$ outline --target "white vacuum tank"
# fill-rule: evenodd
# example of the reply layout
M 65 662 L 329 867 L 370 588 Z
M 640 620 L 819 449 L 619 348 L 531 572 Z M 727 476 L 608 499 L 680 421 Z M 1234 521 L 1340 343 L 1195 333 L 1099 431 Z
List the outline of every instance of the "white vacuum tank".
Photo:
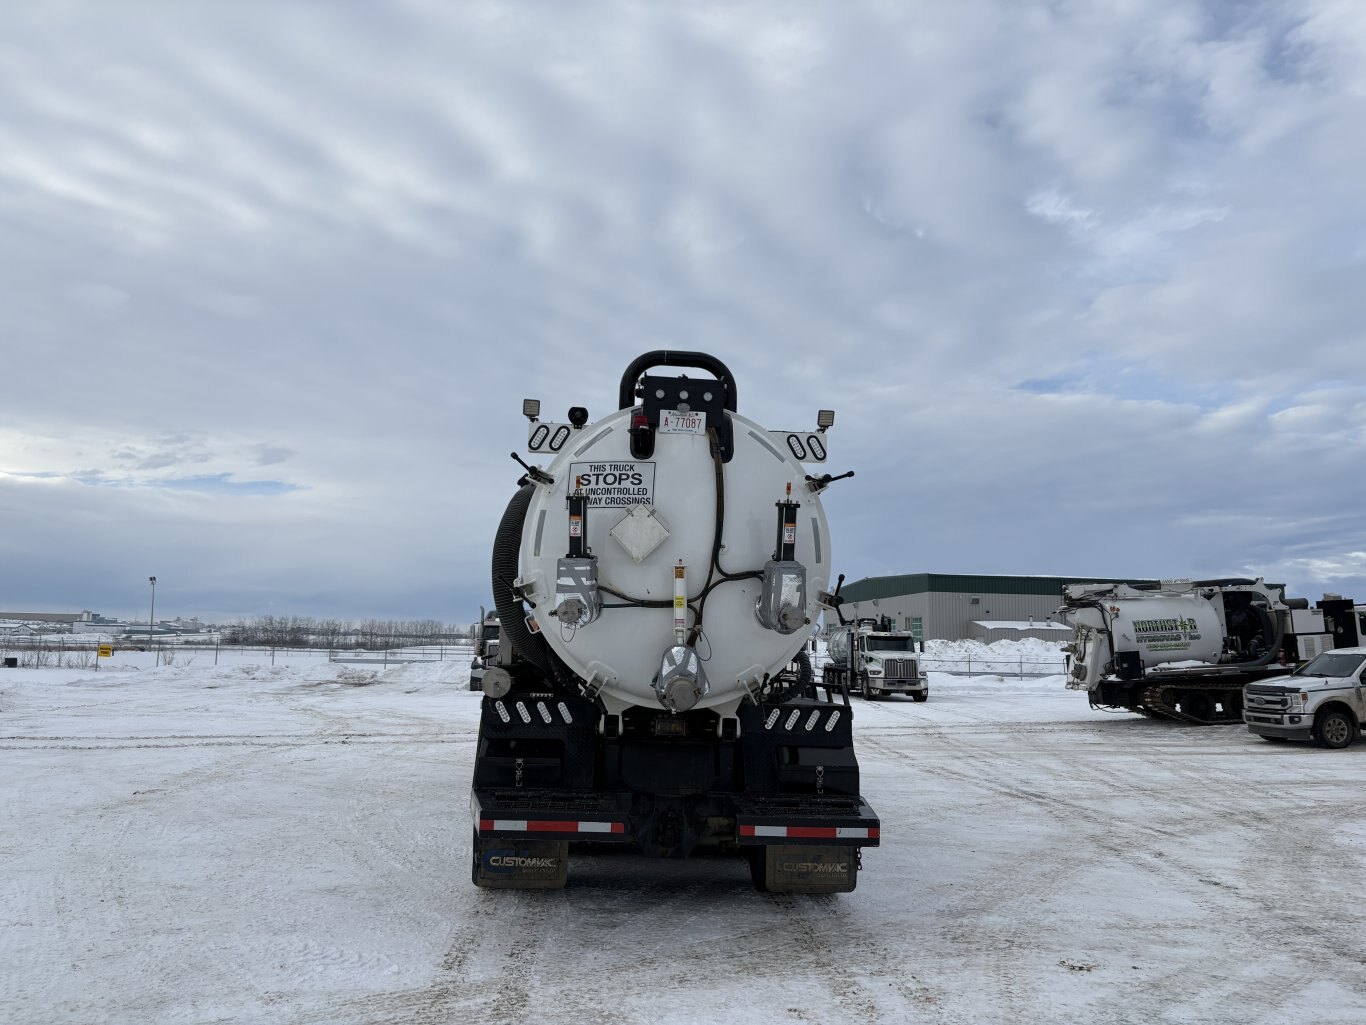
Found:
M 632 408 L 574 429 L 544 471 L 554 483 L 537 482 L 523 525 L 517 586 L 534 607 L 530 616 L 552 650 L 614 712 L 636 705 L 677 711 L 706 708 L 727 716 L 767 677 L 784 669 L 808 640 L 820 610 L 818 595 L 829 587 L 831 554 L 826 515 L 798 457 L 812 447 L 825 460 L 825 433 L 808 432 L 786 437 L 731 411 L 733 453 L 721 466 L 724 503 L 717 568 L 712 567 L 717 535 L 717 459 L 713 454 L 714 435 L 685 413 L 660 422 L 649 458 L 632 456 Z M 677 702 L 668 688 L 671 658 L 706 682 Z M 579 531 L 589 558 L 571 559 L 571 531 Z M 804 570 L 804 581 L 783 568 L 795 564 Z M 697 610 L 702 610 L 701 631 L 695 631 Z

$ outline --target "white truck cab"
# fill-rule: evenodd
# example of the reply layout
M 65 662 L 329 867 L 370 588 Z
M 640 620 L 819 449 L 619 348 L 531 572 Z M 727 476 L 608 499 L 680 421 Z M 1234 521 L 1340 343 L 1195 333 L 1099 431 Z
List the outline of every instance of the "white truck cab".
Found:
M 1270 741 L 1313 740 L 1331 749 L 1345 748 L 1357 739 L 1366 716 L 1366 699 L 1362 696 L 1366 682 L 1366 647 L 1348 647 L 1325 651 L 1301 665 L 1290 674 L 1247 685 L 1244 689 L 1244 720 L 1250 731 Z
M 912 633 L 892 630 L 889 623 L 866 619 L 850 624 L 842 624 L 831 631 L 827 642 L 830 659 L 823 672 L 828 682 L 843 682 L 852 692 L 859 693 L 869 700 L 892 694 L 909 694 L 915 702 L 925 702 L 929 695 L 928 678 L 920 669 L 916 640 Z
M 488 668 L 501 664 L 499 656 L 501 629 L 499 617 L 496 611 L 487 613 L 481 606 L 479 624 L 474 638 L 469 687 L 470 691 L 480 691 L 483 687 L 483 678 Z

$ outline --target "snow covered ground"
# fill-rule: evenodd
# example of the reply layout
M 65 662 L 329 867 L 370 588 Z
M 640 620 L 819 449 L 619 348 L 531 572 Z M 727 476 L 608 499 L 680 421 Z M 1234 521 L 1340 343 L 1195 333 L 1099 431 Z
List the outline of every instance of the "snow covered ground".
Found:
M 0 670 L 0 1021 L 19 1023 L 257 1023 L 616 1022 L 1360 1022 L 1366 1019 L 1366 744 L 1341 752 L 1260 742 L 1238 727 L 1197 728 L 1093 711 L 1057 677 L 1030 680 L 934 675 L 928 704 L 897 699 L 854 704 L 865 794 L 882 818 L 884 847 L 868 850 L 856 893 L 822 898 L 756 894 L 740 861 L 711 857 L 666 864 L 618 854 L 575 857 L 568 890 L 546 893 L 484 892 L 470 886 L 467 794 L 480 696 L 466 690 L 467 661 L 384 668 L 293 659 L 141 668 Z

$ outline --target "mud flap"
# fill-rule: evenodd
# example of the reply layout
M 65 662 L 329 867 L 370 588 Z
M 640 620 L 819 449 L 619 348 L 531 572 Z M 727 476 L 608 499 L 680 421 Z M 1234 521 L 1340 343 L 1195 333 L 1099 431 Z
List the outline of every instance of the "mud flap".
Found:
M 769 844 L 763 850 L 763 888 L 770 892 L 805 893 L 841 893 L 855 891 L 859 858 L 857 847 L 838 845 L 787 845 Z
M 568 841 L 482 838 L 476 834 L 473 839 L 472 881 L 475 885 L 486 888 L 521 889 L 559 889 L 566 885 L 569 856 Z

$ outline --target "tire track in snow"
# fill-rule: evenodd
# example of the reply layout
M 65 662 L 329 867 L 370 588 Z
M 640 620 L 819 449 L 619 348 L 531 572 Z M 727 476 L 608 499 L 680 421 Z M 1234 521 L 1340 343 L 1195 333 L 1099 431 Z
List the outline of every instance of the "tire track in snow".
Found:
M 294 748 L 340 744 L 409 745 L 450 744 L 468 744 L 474 741 L 476 733 L 451 731 L 443 734 L 380 734 L 357 732 L 335 734 L 265 735 L 231 735 L 219 738 L 191 737 L 178 738 L 166 737 L 90 738 L 91 742 L 85 742 L 80 738 L 0 738 L 0 750 L 27 751 L 42 750 L 97 751 L 142 749 L 257 748 Z
M 1285 947 L 1285 917 L 1293 917 L 1301 925 L 1286 964 L 1313 965 L 1325 978 L 1360 977 L 1362 958 L 1353 938 L 1303 906 L 1304 893 L 1248 886 L 1258 864 L 1303 865 L 1312 852 L 1332 848 L 1323 837 L 1322 809 L 1298 807 L 1282 799 L 1275 807 L 1302 825 L 1288 830 L 1262 816 L 1249 815 L 1246 803 L 1226 797 L 1228 787 L 1247 788 L 1245 774 L 1220 767 L 1218 758 L 1203 758 L 1197 768 L 1189 765 L 1183 748 L 1171 766 L 1172 783 L 1160 787 L 1146 779 L 1146 791 L 1125 775 L 1106 775 L 1106 770 L 1152 753 L 1152 748 L 1101 749 L 1069 746 L 1062 737 L 1045 751 L 1034 752 L 978 746 L 979 731 L 961 731 L 956 724 L 934 731 L 915 730 L 949 752 L 944 764 L 933 760 L 933 752 L 916 753 L 891 743 L 891 736 L 864 736 L 855 743 L 936 779 L 971 788 L 1009 804 L 1023 802 L 1046 814 L 1069 833 L 1068 843 L 1034 867 L 1012 859 L 998 866 L 988 879 L 974 879 L 980 902 L 969 900 L 968 918 L 993 912 L 1019 892 L 1054 894 L 1060 881 L 1081 876 L 1099 862 L 1126 862 L 1153 878 L 1155 893 L 1165 887 L 1189 896 L 1213 918 L 1238 921 L 1252 938 L 1239 937 L 1241 951 Z M 1187 854 L 1198 835 L 1231 833 L 1243 835 L 1236 847 L 1249 852 L 1238 880 L 1218 880 Z M 1214 956 L 1206 965 L 1200 999 L 1209 1004 L 1209 990 L 1216 984 L 1230 1003 L 1246 998 L 1246 983 L 1237 976 L 1237 962 Z M 1259 979 L 1260 997 L 1276 1004 L 1292 1001 L 1305 982 L 1299 971 L 1288 971 L 1281 977 Z M 1085 783 L 1069 792 L 1048 791 L 999 778 L 1014 774 L 1025 780 L 1040 770 L 1043 757 L 1048 782 Z M 1158 747 L 1184 747 L 1165 724 L 1145 734 L 1159 741 Z M 1204 754 L 1245 757 L 1247 752 L 1226 747 L 1206 750 Z M 1137 819 L 1117 818 L 1113 809 L 1136 806 Z M 1341 878 L 1342 865 L 1336 873 L 1324 872 L 1318 879 Z M 1229 975 L 1218 979 L 1220 965 Z

